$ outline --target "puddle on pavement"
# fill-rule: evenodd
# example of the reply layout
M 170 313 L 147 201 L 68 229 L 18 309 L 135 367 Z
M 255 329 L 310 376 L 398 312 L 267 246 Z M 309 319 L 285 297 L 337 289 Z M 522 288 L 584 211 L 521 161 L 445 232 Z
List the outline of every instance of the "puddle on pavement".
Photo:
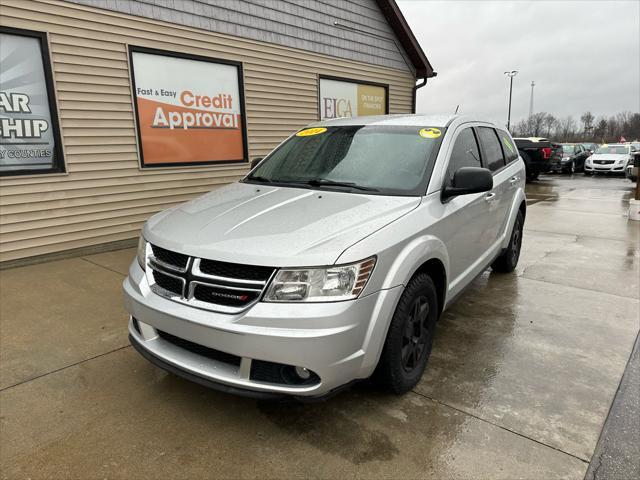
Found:
M 373 461 L 388 461 L 394 458 L 399 451 L 384 431 L 370 429 L 348 416 L 336 406 L 342 402 L 338 400 L 317 404 L 284 403 L 278 402 L 257 402 L 257 408 L 271 422 L 280 429 L 322 451 L 339 456 L 355 464 L 361 464 Z

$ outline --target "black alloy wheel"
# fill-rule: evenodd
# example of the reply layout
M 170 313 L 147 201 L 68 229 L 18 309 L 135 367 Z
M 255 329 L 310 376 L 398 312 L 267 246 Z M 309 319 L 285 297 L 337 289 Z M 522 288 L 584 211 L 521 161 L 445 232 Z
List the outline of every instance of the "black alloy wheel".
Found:
M 524 216 L 522 212 L 518 212 L 514 225 L 509 243 L 507 247 L 493 263 L 491 266 L 494 271 L 504 273 L 508 273 L 514 271 L 518 263 L 521 250 L 523 234 Z
M 426 296 L 418 296 L 414 301 L 406 320 L 402 340 L 401 357 L 402 365 L 405 371 L 411 372 L 420 364 L 423 357 L 427 350 L 431 334 L 428 323 L 429 305 Z
M 438 294 L 433 281 L 427 273 L 418 273 L 410 280 L 400 298 L 389 327 L 381 356 L 373 376 L 374 381 L 387 390 L 397 394 L 402 394 L 412 389 L 419 381 L 426 367 L 432 348 L 436 324 L 439 315 L 438 300 Z

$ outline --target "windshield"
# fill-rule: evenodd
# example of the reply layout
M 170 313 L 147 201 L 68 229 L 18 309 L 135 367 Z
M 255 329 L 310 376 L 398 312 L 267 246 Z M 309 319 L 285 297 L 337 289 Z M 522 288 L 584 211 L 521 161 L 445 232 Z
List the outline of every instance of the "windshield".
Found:
M 423 195 L 445 128 L 410 126 L 387 126 L 371 125 L 364 126 L 317 127 L 304 129 L 293 136 L 269 155 L 244 181 L 283 184 L 308 187 L 337 189 L 345 191 L 398 195 Z
M 575 147 L 576 146 L 570 145 L 563 145 L 563 152 L 566 153 L 574 153 Z
M 629 145 L 603 145 L 597 149 L 596 154 L 629 154 Z

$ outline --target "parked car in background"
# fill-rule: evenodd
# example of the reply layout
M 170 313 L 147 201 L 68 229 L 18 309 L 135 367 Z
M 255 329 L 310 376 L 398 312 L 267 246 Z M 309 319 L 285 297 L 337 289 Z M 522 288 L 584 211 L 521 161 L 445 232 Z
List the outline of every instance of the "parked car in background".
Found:
M 599 145 L 595 143 L 582 143 L 581 145 L 587 150 L 588 150 L 590 154 L 594 154 L 597 149 Z
M 584 171 L 585 160 L 592 154 L 581 144 L 565 143 L 562 146 L 562 156 L 558 161 L 557 157 L 554 157 L 551 162 L 551 171 L 565 173 L 574 173 L 578 171 Z
M 588 158 L 585 163 L 584 172 L 585 175 L 591 175 L 595 173 L 619 174 L 624 175 L 628 165 L 633 159 L 632 153 L 636 153 L 636 148 L 629 144 L 604 144 L 598 148 L 594 154 Z
M 562 146 L 545 138 L 535 137 L 528 137 L 526 138 L 514 138 L 518 151 L 525 164 L 526 170 L 527 180 L 531 181 L 537 179 L 540 173 L 546 173 L 550 171 L 552 161 L 560 161 L 562 157 Z
M 142 356 L 164 369 L 204 385 L 224 391 L 256 397 L 323 397 L 352 382 L 372 375 L 386 389 L 397 394 L 408 392 L 420 379 L 430 356 L 436 323 L 441 314 L 470 283 L 490 265 L 495 272 L 513 272 L 519 259 L 526 209 L 525 168 L 509 133 L 487 120 L 469 116 L 376 116 L 339 119 L 316 123 L 293 134 L 240 180 L 153 216 L 144 226 L 137 253 L 123 286 L 126 307 L 130 315 L 129 340 Z

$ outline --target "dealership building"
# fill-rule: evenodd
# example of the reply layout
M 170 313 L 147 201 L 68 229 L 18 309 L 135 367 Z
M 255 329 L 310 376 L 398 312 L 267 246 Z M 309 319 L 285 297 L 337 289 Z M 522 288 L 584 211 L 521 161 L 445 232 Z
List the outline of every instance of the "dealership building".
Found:
M 154 213 L 242 177 L 247 172 L 250 159 L 263 156 L 293 132 L 318 119 L 415 111 L 415 91 L 435 74 L 394 0 L 229 0 L 208 3 L 204 0 L 0 0 L 0 265 L 6 266 L 71 251 L 86 251 L 126 246 L 136 238 L 142 223 Z

